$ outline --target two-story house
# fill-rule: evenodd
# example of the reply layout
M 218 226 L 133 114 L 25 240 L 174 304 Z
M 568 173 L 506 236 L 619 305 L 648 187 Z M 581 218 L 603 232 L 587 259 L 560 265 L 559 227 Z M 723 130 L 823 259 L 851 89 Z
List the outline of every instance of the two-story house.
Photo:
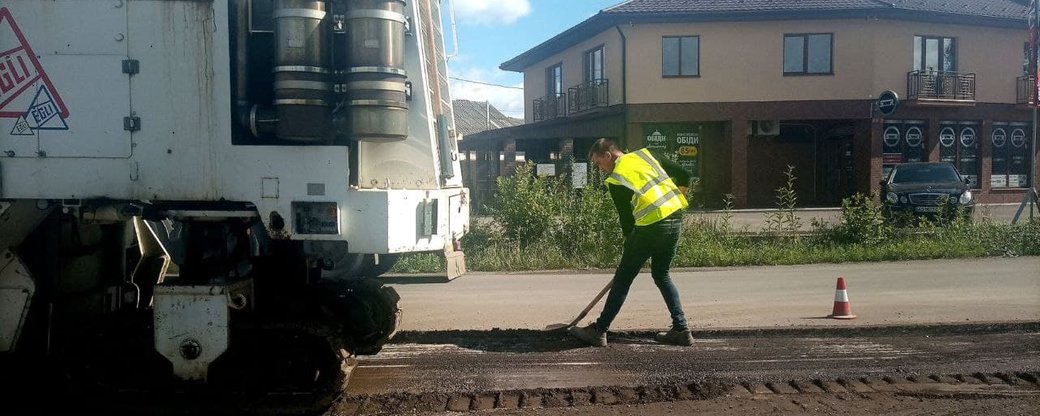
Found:
M 1032 78 L 1025 75 L 1028 49 L 1027 6 L 1025 0 L 843 0 L 821 1 L 779 0 L 631 0 L 607 9 L 500 65 L 502 69 L 524 73 L 526 125 L 479 133 L 467 138 L 466 151 L 498 165 L 498 172 L 509 173 L 521 151 L 529 162 L 563 161 L 569 155 L 582 162 L 591 143 L 598 137 L 612 137 L 631 150 L 646 146 L 667 151 L 699 177 L 702 204 L 718 206 L 726 193 L 734 195 L 736 207 L 772 207 L 775 189 L 785 183 L 784 168 L 794 166 L 800 206 L 834 206 L 852 193 L 874 193 L 891 165 L 912 161 L 952 161 L 972 183 L 981 202 L 1020 202 L 1030 181 L 1030 158 L 1038 158 L 1030 143 L 1033 136 Z M 901 99 L 891 115 L 879 110 L 877 97 L 890 90 Z

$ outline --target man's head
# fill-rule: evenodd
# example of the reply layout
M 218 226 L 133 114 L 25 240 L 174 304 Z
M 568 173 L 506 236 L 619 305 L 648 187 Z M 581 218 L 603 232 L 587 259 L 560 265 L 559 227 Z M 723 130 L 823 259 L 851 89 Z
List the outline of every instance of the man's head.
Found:
M 593 163 L 602 171 L 606 173 L 612 172 L 615 166 L 616 159 L 623 154 L 614 141 L 607 138 L 601 138 L 594 142 L 588 153 L 589 160 Z

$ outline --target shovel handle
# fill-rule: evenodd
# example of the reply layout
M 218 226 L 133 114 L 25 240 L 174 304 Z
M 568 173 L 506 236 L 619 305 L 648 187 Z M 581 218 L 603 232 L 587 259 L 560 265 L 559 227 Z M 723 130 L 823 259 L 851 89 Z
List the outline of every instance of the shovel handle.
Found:
M 589 312 L 609 291 L 612 287 L 613 283 L 613 279 L 611 279 L 605 286 L 587 306 L 568 326 L 574 326 L 578 324 L 580 320 L 584 318 Z

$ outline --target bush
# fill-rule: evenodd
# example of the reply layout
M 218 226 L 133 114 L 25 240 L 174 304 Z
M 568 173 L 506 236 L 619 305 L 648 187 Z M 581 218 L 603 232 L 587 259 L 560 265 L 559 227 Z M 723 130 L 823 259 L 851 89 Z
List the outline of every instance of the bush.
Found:
M 621 238 L 617 215 L 611 199 L 602 183 L 603 175 L 597 171 L 590 172 L 589 179 L 591 184 L 582 189 L 575 189 L 570 186 L 571 182 L 566 174 L 556 177 L 539 177 L 533 174 L 531 163 L 518 166 L 515 176 L 498 178 L 499 193 L 490 211 L 495 224 L 501 227 L 498 237 L 503 241 L 495 241 L 494 235 L 482 230 L 474 236 L 463 240 L 465 246 L 485 247 L 489 244 L 504 243 L 524 252 L 563 253 L 563 257 L 575 259 L 594 264 L 612 263 L 620 252 Z M 570 172 L 570 166 L 565 166 L 561 172 Z M 566 161 L 564 165 L 568 165 L 574 161 Z M 472 244 L 466 241 L 480 241 Z
M 547 236 L 563 212 L 567 195 L 561 191 L 561 181 L 555 178 L 539 177 L 534 175 L 533 164 L 525 163 L 518 166 L 513 177 L 498 177 L 497 182 L 498 190 L 496 198 L 489 211 L 491 216 L 497 224 L 501 225 L 506 237 L 523 245 L 528 245 Z
M 877 202 L 875 197 L 869 197 L 862 194 L 857 194 L 849 198 L 845 198 L 842 202 L 841 216 L 840 223 L 831 231 L 834 241 L 840 244 L 851 244 L 876 245 L 893 237 L 893 229 L 888 223 L 882 211 L 882 206 Z

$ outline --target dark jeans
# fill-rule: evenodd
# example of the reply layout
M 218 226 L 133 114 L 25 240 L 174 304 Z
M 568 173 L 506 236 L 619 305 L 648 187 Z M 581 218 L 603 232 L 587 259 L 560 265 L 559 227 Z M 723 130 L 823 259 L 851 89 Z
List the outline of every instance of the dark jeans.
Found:
M 625 240 L 621 260 L 613 279 L 613 285 L 609 293 L 603 310 L 595 325 L 602 331 L 606 331 L 618 313 L 626 298 L 632 283 L 647 260 L 651 259 L 651 274 L 664 299 L 671 316 L 673 329 L 687 329 L 687 323 L 683 312 L 679 295 L 669 275 L 670 266 L 675 254 L 682 227 L 682 214 L 678 212 L 658 222 L 647 226 L 637 226 Z

